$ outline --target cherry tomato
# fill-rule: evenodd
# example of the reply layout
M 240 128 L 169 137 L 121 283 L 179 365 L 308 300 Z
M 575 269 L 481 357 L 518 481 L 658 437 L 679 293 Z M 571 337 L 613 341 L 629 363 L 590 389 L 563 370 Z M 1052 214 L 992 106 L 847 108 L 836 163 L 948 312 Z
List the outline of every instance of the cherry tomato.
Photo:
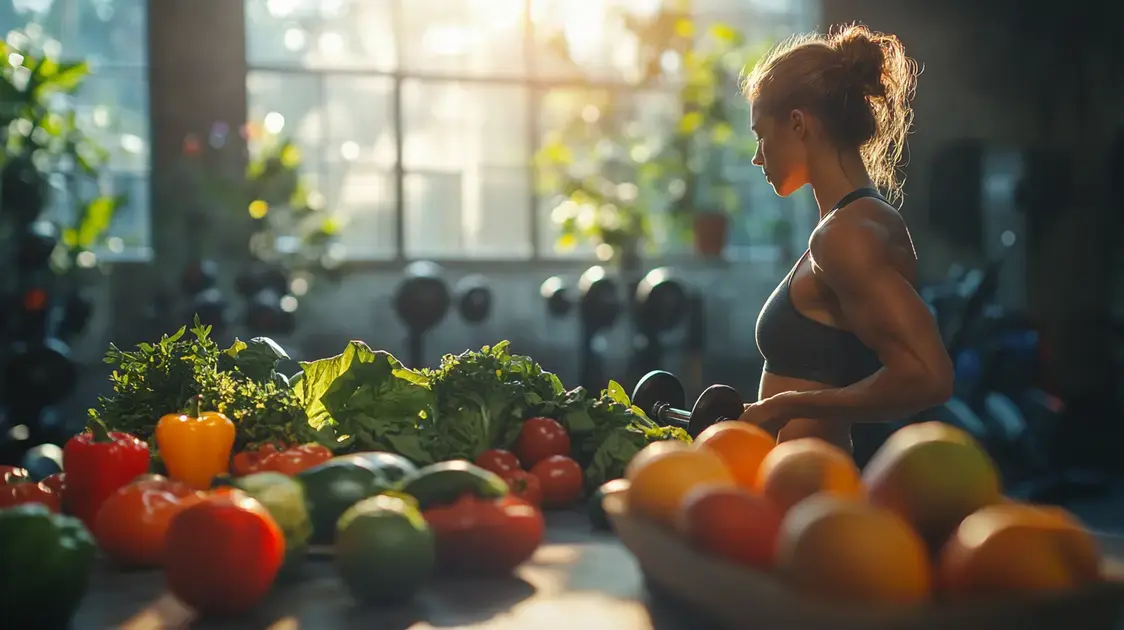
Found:
M 44 505 L 51 511 L 57 513 L 61 511 L 61 497 L 45 484 L 41 482 L 35 482 L 28 480 L 15 480 L 0 486 L 0 509 L 33 503 L 38 503 Z
M 537 477 L 523 470 L 508 471 L 501 475 L 508 484 L 512 495 L 516 496 L 537 507 L 541 506 L 543 501 L 543 496 L 541 487 L 541 483 Z
M 305 470 L 312 468 L 333 458 L 333 454 L 331 450 L 320 444 L 311 443 L 290 447 L 268 456 L 261 461 L 257 472 L 276 472 L 292 477 Z
M 17 481 L 26 480 L 30 478 L 28 472 L 25 468 L 6 465 L 0 465 L 0 484 L 5 484 Z
M 43 479 L 41 483 L 52 489 L 55 493 L 62 497 L 65 489 L 65 472 L 58 472 L 60 473 L 55 473 Z
M 523 424 L 514 447 L 514 452 L 525 468 L 529 470 L 540 461 L 554 455 L 569 455 L 571 451 L 571 441 L 564 427 L 552 418 L 536 417 L 526 420 Z
M 522 466 L 519 460 L 514 454 L 509 451 L 501 449 L 491 449 L 483 452 L 475 459 L 474 465 L 502 476 L 509 471 L 518 470 L 522 470 Z
M 500 574 L 509 572 L 530 558 L 541 543 L 544 535 L 545 524 L 541 511 L 526 501 L 510 495 L 501 499 L 480 498 L 471 493 L 467 493 L 451 504 L 431 508 L 423 513 L 435 536 L 438 562 L 442 569 L 451 573 Z
M 270 443 L 266 443 L 255 449 L 249 449 L 238 453 L 233 456 L 231 464 L 231 473 L 236 477 L 247 476 L 256 472 L 260 472 L 261 463 L 266 459 L 279 451 L 277 445 Z
M 165 539 L 164 572 L 168 590 L 182 601 L 204 615 L 231 616 L 249 611 L 263 600 L 271 588 L 284 559 L 285 545 L 283 534 L 276 522 L 259 502 L 239 490 L 206 494 L 200 501 L 178 513 L 172 520 Z
M 568 456 L 555 455 L 540 461 L 529 471 L 540 480 L 543 498 L 543 506 L 548 507 L 565 507 L 574 503 L 581 497 L 583 489 L 583 472 L 579 464 Z
M 173 518 L 181 511 L 201 500 L 200 494 L 184 483 L 171 480 L 159 475 L 147 475 L 117 490 L 102 503 L 94 523 L 93 533 L 100 547 L 110 559 L 121 566 L 139 568 L 157 567 L 162 563 L 167 532 Z

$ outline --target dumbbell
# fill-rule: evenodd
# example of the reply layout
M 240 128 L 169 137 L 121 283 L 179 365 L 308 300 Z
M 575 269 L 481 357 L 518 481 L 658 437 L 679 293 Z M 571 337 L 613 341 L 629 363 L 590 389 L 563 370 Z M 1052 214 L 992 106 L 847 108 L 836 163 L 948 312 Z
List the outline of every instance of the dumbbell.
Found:
M 443 320 L 452 306 L 453 298 L 441 267 L 434 262 L 426 261 L 415 261 L 406 267 L 401 281 L 395 291 L 393 301 L 395 312 L 407 331 L 408 357 L 411 367 L 422 367 L 424 359 L 424 350 L 423 345 L 424 335 Z
M 464 320 L 471 324 L 479 324 L 485 321 L 491 314 L 493 302 L 492 292 L 485 278 L 476 274 L 466 276 L 456 283 L 454 290 L 456 298 L 457 309 Z
M 743 400 L 736 390 L 729 386 L 716 384 L 709 387 L 701 394 L 690 411 L 685 411 L 686 401 L 685 391 L 678 378 L 667 371 L 651 371 L 639 380 L 633 392 L 632 403 L 641 409 L 653 420 L 662 425 L 684 428 L 691 437 L 697 437 L 703 430 L 716 423 L 739 418 L 744 410 Z
M 569 295 L 569 289 L 564 280 L 558 276 L 553 276 L 544 281 L 540 288 L 540 293 L 546 304 L 549 314 L 553 316 L 560 317 L 567 315 L 573 306 L 572 301 Z

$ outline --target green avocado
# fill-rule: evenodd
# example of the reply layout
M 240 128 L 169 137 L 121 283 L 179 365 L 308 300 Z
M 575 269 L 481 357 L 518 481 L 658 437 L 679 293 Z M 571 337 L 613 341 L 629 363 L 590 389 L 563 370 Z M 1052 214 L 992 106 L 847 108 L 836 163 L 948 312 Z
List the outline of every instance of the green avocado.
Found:
M 378 470 L 361 461 L 335 458 L 297 474 L 296 478 L 303 488 L 307 507 L 313 530 L 310 542 L 314 544 L 330 544 L 334 539 L 337 521 L 348 508 L 362 500 L 379 494 L 393 488 L 394 484 L 383 471 Z
M 436 551 L 434 534 L 416 507 L 404 499 L 386 495 L 381 495 L 364 500 L 347 509 L 339 520 L 335 544 L 335 562 L 342 581 L 355 599 L 361 603 L 401 603 L 409 600 L 433 573 L 436 562 Z
M 508 484 L 496 474 L 463 460 L 452 460 L 423 467 L 413 474 L 406 477 L 399 486 L 399 490 L 416 498 L 422 511 L 434 506 L 451 503 L 465 493 L 470 492 L 482 498 L 500 498 L 506 496 L 509 490 Z

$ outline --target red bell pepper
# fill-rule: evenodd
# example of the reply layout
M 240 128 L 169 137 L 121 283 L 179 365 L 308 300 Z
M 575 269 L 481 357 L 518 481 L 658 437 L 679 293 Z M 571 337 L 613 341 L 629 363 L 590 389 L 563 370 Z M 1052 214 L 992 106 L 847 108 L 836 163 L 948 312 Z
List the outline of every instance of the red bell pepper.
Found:
M 451 504 L 432 507 L 422 513 L 435 535 L 438 565 L 445 571 L 453 573 L 500 574 L 509 572 L 530 558 L 543 540 L 545 524 L 541 511 L 523 499 L 509 495 L 501 499 L 481 498 L 472 493 L 466 493 Z
M 147 443 L 134 436 L 121 432 L 110 432 L 100 420 L 94 420 L 87 431 L 73 437 L 64 445 L 64 463 L 67 474 L 65 500 L 67 512 L 79 518 L 89 528 L 93 528 L 98 511 L 105 500 L 118 489 L 132 481 L 137 477 L 149 473 L 150 453 Z

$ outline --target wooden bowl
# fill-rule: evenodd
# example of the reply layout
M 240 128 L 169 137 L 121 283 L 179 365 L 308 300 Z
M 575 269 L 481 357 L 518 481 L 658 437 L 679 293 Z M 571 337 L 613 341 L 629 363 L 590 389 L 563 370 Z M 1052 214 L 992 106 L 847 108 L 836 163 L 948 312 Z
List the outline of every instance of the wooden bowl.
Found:
M 776 575 L 744 568 L 698 552 L 665 527 L 629 513 L 623 493 L 608 494 L 602 504 L 621 542 L 636 558 L 649 584 L 657 587 L 659 594 L 668 596 L 722 627 L 733 629 L 758 628 L 772 630 L 1088 630 L 1123 628 L 1124 584 L 1118 563 L 1106 568 L 1109 579 L 1076 591 L 1048 596 L 990 600 L 933 603 L 922 606 L 880 607 L 828 602 L 803 595 L 787 587 Z

